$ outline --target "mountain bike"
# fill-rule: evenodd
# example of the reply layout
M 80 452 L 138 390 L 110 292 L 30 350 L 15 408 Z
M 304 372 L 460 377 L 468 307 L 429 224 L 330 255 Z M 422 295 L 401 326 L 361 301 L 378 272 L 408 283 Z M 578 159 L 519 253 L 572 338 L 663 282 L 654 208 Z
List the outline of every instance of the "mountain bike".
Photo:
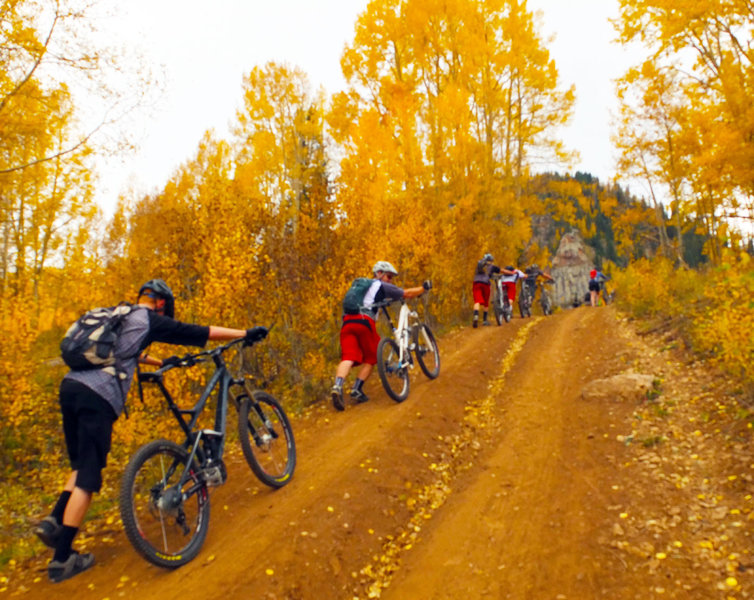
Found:
M 388 301 L 379 304 L 388 320 L 393 336 L 380 339 L 377 350 L 377 365 L 380 378 L 386 392 L 395 402 L 401 402 L 407 398 L 409 391 L 409 372 L 414 366 L 413 354 L 421 369 L 428 378 L 433 379 L 438 377 L 440 370 L 440 359 L 439 350 L 434 336 L 428 325 L 420 320 L 416 310 L 411 310 L 402 298 L 398 319 L 398 327 L 394 326 L 387 308 L 392 302 Z
M 501 277 L 493 277 L 493 281 L 495 282 L 495 295 L 493 303 L 493 308 L 497 324 L 500 326 L 504 322 L 510 322 L 512 317 L 513 309 L 508 296 L 508 290 Z
M 614 301 L 615 295 L 615 290 L 608 292 L 607 288 L 606 283 L 609 279 L 599 280 L 600 293 L 602 296 L 605 305 L 607 305 Z
M 295 445 L 290 422 L 278 401 L 270 395 L 254 388 L 243 372 L 246 366 L 246 348 L 239 348 L 240 376 L 234 377 L 226 364 L 224 352 L 243 342 L 241 338 L 210 350 L 183 356 L 178 364 L 167 365 L 153 371 L 139 373 L 139 381 L 157 385 L 185 437 L 182 445 L 165 439 L 154 440 L 139 448 L 126 466 L 120 489 L 120 511 L 127 537 L 138 553 L 148 561 L 158 566 L 173 569 L 188 563 L 199 553 L 208 532 L 210 512 L 209 488 L 223 484 L 228 477 L 223 458 L 229 404 L 233 404 L 238 411 L 238 432 L 244 457 L 255 475 L 266 485 L 276 489 L 285 485 L 292 479 L 296 460 Z M 215 369 L 195 405 L 188 410 L 178 407 L 163 383 L 165 373 L 174 368 L 187 367 L 210 361 L 214 363 Z M 217 395 L 214 429 L 198 429 L 196 424 L 215 388 Z
M 542 309 L 543 315 L 547 316 L 552 314 L 553 310 L 553 305 L 550 296 L 545 287 L 545 283 L 553 283 L 549 280 L 545 281 L 539 281 L 540 293 L 540 304 Z
M 533 292 L 524 279 L 521 286 L 521 292 L 519 296 L 519 309 L 521 318 L 531 317 L 531 308 L 533 301 Z

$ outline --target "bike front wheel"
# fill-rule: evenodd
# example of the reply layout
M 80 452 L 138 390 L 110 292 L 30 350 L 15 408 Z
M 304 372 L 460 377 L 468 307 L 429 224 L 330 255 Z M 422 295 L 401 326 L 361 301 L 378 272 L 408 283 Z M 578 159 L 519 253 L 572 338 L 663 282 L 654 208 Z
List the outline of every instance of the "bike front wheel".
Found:
M 386 392 L 395 402 L 402 402 L 407 398 L 409 391 L 409 381 L 408 366 L 400 363 L 400 353 L 397 343 L 391 338 L 384 338 L 378 343 L 377 354 L 377 363 L 378 371 L 381 381 Z
M 206 483 L 202 478 L 197 463 L 187 467 L 189 455 L 186 449 L 171 441 L 165 440 L 156 440 L 141 447 L 130 460 L 124 472 L 120 494 L 120 509 L 126 535 L 137 552 L 148 561 L 158 566 L 171 569 L 179 567 L 189 562 L 199 553 L 208 532 L 210 512 L 209 494 Z M 180 478 L 188 467 L 188 477 L 185 483 L 180 487 Z
M 279 488 L 287 484 L 292 478 L 296 462 L 296 452 L 293 432 L 288 418 L 279 402 L 275 398 L 263 391 L 256 390 L 241 400 L 239 407 L 239 436 L 244 457 L 253 472 L 261 482 L 273 488 Z
M 426 324 L 422 324 L 417 331 L 415 343 L 415 353 L 417 361 L 421 369 L 428 378 L 433 379 L 438 378 L 440 371 L 440 356 L 438 347 L 434 336 L 431 330 Z

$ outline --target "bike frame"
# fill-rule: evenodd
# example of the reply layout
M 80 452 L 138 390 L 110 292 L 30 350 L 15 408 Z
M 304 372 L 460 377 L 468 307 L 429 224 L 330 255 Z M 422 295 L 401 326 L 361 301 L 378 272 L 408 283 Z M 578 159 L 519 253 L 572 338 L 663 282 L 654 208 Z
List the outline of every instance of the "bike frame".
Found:
M 411 340 L 411 327 L 409 324 L 410 317 L 418 321 L 418 314 L 415 310 L 411 310 L 405 302 L 405 300 L 400 300 L 401 304 L 398 319 L 398 327 L 394 326 L 386 305 L 381 307 L 387 319 L 394 337 L 399 347 L 399 358 L 400 368 L 407 366 L 413 367 L 413 361 L 410 350 Z
M 192 448 L 179 482 L 180 486 L 184 485 L 190 476 L 189 468 L 195 456 L 203 467 L 210 458 L 218 462 L 222 460 L 226 438 L 225 434 L 230 392 L 231 387 L 244 385 L 244 379 L 232 377 L 223 358 L 223 352 L 244 340 L 242 338 L 211 350 L 184 357 L 187 366 L 212 360 L 216 369 L 205 386 L 199 399 L 191 409 L 182 409 L 177 405 L 164 384 L 163 377 L 164 373 L 179 365 L 170 365 L 154 371 L 139 373 L 139 381 L 156 384 L 166 401 L 169 409 L 177 421 L 186 438 L 182 445 L 187 449 Z M 217 388 L 217 404 L 214 429 L 195 430 L 199 417 L 205 408 L 212 393 Z M 201 442 L 204 438 L 209 438 L 212 456 L 207 456 Z M 237 408 L 237 397 L 233 396 L 233 400 Z M 188 498 L 193 489 L 185 494 Z

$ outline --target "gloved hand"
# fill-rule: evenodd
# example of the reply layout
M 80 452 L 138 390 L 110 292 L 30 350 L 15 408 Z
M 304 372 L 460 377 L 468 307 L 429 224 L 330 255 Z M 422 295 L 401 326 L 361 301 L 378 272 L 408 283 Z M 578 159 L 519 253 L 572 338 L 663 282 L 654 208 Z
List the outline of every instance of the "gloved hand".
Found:
M 425 280 L 422 285 L 422 286 L 426 292 L 432 289 L 432 282 L 429 280 Z
M 182 361 L 181 357 L 175 355 L 162 359 L 162 363 L 161 367 L 174 366 L 179 366 Z
M 245 344 L 250 345 L 259 341 L 263 340 L 268 334 L 268 328 L 261 326 L 256 326 L 247 330 L 245 338 Z

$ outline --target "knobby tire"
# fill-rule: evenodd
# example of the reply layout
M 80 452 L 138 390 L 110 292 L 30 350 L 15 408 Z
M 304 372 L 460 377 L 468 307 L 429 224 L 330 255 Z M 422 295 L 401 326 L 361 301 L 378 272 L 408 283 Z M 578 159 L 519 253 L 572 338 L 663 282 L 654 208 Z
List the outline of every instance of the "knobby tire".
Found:
M 552 314 L 552 309 L 550 300 L 548 296 L 544 295 L 544 291 L 541 301 L 542 310 L 544 315 L 548 316 Z
M 296 452 L 293 432 L 288 418 L 279 402 L 272 396 L 263 391 L 253 390 L 251 396 L 243 395 L 239 405 L 239 438 L 244 456 L 254 474 L 262 483 L 277 489 L 287 484 L 292 478 L 296 463 Z
M 440 372 L 440 355 L 436 340 L 431 330 L 426 324 L 422 324 L 417 330 L 415 342 L 415 355 L 420 368 L 429 379 L 434 379 L 438 377 Z
M 494 308 L 495 318 L 498 326 L 503 325 L 501 324 L 505 321 L 504 320 L 503 308 L 499 306 L 497 302 L 496 302 L 494 306 Z
M 509 323 L 512 317 L 513 308 L 509 301 L 507 305 L 503 307 L 503 317 L 506 323 Z
M 179 482 L 189 456 L 188 451 L 174 442 L 166 440 L 155 440 L 143 446 L 133 455 L 124 472 L 121 485 L 120 498 L 121 515 L 127 537 L 137 552 L 149 562 L 163 568 L 174 569 L 191 561 L 199 552 L 205 540 L 209 528 L 210 506 L 207 485 L 202 479 L 196 464 L 190 468 L 190 476 L 181 491 L 172 487 Z M 190 493 L 185 501 L 180 501 L 179 492 Z M 175 502 L 168 502 L 172 496 Z
M 377 360 L 378 372 L 385 391 L 395 402 L 401 402 L 405 400 L 409 393 L 409 381 L 408 366 L 399 366 L 399 349 L 397 343 L 391 338 L 384 338 L 378 343 L 377 354 Z

